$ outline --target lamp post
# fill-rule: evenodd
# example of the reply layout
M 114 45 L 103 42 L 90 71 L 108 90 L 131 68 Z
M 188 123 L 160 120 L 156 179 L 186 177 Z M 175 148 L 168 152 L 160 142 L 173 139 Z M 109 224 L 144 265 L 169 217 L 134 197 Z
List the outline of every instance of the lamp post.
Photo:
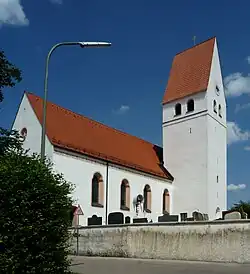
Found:
M 90 47 L 107 47 L 111 46 L 111 43 L 107 42 L 63 42 L 56 44 L 52 47 L 47 56 L 46 63 L 45 73 L 44 88 L 43 108 L 42 128 L 41 141 L 41 161 L 43 161 L 45 157 L 45 146 L 46 126 L 46 121 L 47 107 L 47 103 L 48 83 L 48 71 L 50 58 L 55 49 L 61 46 L 73 46 L 77 45 L 81 47 L 81 48 Z

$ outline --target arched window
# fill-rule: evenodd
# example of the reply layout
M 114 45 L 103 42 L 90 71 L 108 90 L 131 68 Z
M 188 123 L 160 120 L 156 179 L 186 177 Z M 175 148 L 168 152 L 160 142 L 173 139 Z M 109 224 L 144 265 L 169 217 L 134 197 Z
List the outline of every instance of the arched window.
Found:
M 170 212 L 170 195 L 168 189 L 165 189 L 163 193 L 163 214 L 169 214 Z
M 217 104 L 215 99 L 213 102 L 213 110 L 216 114 L 217 112 Z
M 222 117 L 222 109 L 220 103 L 218 108 L 219 116 Z
M 121 188 L 120 207 L 122 210 L 129 210 L 130 208 L 130 189 L 128 180 L 124 179 L 123 179 L 121 184 Z
M 187 112 L 195 111 L 194 110 L 194 101 L 195 100 L 192 99 L 188 100 L 187 105 Z
M 92 197 L 91 202 L 92 200 L 92 206 L 99 207 L 103 207 L 104 190 L 103 185 L 103 179 L 101 174 L 97 172 L 96 172 L 93 177 L 92 180 Z
M 178 102 L 175 106 L 175 113 L 176 117 L 177 115 L 181 115 L 182 109 L 180 102 L 179 104 Z
M 144 202 L 144 211 L 149 212 L 147 213 L 151 213 L 151 189 L 149 185 L 146 185 L 144 188 L 143 194 Z

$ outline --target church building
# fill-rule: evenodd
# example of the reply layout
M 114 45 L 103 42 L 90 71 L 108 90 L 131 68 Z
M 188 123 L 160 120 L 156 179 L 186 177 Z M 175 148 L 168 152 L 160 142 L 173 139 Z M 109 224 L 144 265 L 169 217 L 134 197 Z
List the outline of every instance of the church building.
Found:
M 115 212 L 123 213 L 125 222 L 129 223 L 135 218 L 145 218 L 149 221 L 157 222 L 159 216 L 166 214 L 190 217 L 194 211 L 207 214 L 210 220 L 220 217 L 227 204 L 226 187 L 227 161 L 226 104 L 219 57 L 216 38 L 212 38 L 180 53 L 174 57 L 167 86 L 163 98 L 162 104 L 163 118 L 162 122 L 163 146 L 161 147 L 110 127 L 52 103 L 48 101 L 47 108 L 46 141 L 46 156 L 53 162 L 55 171 L 62 173 L 66 179 L 75 185 L 73 196 L 76 205 L 80 211 L 77 221 L 79 225 L 88 225 L 90 219 L 94 216 L 101 225 L 109 224 L 109 215 Z M 40 153 L 43 100 L 35 94 L 24 92 L 13 126 L 24 138 L 24 148 L 29 149 L 31 153 Z

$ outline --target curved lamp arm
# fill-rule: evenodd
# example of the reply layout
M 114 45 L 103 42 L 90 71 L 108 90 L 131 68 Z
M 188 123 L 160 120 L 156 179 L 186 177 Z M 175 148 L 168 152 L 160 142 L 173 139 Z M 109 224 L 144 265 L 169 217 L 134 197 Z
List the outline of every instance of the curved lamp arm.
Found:
M 46 126 L 46 121 L 47 107 L 47 103 L 48 83 L 49 63 L 52 54 L 55 50 L 56 49 L 61 46 L 72 46 L 77 45 L 81 47 L 81 48 L 88 47 L 107 47 L 111 46 L 111 43 L 107 42 L 61 42 L 56 44 L 50 49 L 50 50 L 47 56 L 46 63 L 45 72 L 44 89 L 43 108 L 42 126 L 41 145 L 41 161 L 43 161 L 45 156 L 45 146 Z

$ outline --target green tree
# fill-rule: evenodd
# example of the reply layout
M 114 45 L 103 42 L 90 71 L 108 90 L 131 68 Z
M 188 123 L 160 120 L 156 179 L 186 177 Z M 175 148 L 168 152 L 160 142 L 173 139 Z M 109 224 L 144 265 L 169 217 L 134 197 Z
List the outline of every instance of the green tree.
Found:
M 68 258 L 69 252 L 68 246 L 69 242 L 69 237 L 68 229 L 71 224 L 69 216 L 69 208 L 71 209 L 72 202 L 71 197 L 72 185 L 65 180 L 62 175 L 53 171 L 53 166 L 47 161 L 41 163 L 39 156 L 35 155 L 31 156 L 21 148 L 22 141 L 16 132 L 2 131 L 0 137 L 0 230 L 0 273 L 24 274 L 70 273 L 70 262 Z
M 232 210 L 236 210 L 240 212 L 242 215 L 242 211 L 243 212 L 247 213 L 248 217 L 249 220 L 250 218 L 250 201 L 246 202 L 245 202 L 241 200 L 238 203 L 234 204 L 232 208 L 230 209 Z
M 3 88 L 8 87 L 13 87 L 19 82 L 22 80 L 21 73 L 21 71 L 10 62 L 7 59 L 4 52 L 0 50 L 0 102 L 2 102 L 4 98 L 3 93 Z
M 6 130 L 0 127 L 0 155 L 3 155 L 11 151 L 21 151 L 22 153 L 22 142 L 23 142 L 22 138 L 17 131 L 11 130 L 13 131 Z

